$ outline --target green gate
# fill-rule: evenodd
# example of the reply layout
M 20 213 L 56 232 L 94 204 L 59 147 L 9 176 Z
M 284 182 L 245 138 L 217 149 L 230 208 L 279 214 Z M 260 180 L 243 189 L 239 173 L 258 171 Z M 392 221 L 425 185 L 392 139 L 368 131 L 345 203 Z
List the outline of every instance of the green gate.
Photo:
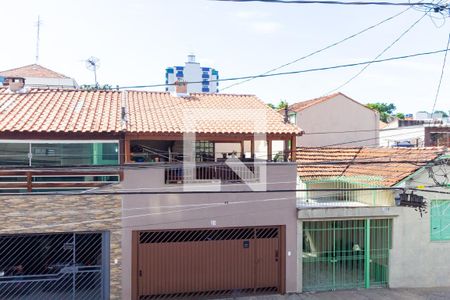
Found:
M 366 219 L 364 220 L 340 220 L 303 222 L 303 291 L 313 291 L 360 288 L 387 286 L 388 278 L 389 250 L 391 246 L 391 219 Z

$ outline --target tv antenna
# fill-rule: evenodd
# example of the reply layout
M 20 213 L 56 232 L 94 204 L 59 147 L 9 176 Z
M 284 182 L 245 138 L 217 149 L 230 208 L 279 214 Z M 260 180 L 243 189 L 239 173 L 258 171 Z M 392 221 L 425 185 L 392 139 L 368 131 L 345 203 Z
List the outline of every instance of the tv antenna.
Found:
M 91 56 L 85 61 L 86 65 L 86 68 L 94 73 L 95 86 L 98 87 L 97 76 L 97 70 L 100 66 L 100 61 L 98 58 Z
M 39 52 L 40 34 L 40 27 L 42 24 L 42 22 L 40 18 L 40 15 L 38 15 L 38 18 L 36 23 L 35 24 L 37 28 L 36 48 L 36 50 L 35 63 L 37 64 L 39 60 Z

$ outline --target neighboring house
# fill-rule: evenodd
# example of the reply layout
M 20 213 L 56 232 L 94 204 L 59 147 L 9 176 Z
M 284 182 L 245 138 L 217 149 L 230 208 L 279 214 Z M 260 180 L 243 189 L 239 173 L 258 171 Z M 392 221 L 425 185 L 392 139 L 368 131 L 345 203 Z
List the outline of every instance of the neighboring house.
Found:
M 396 119 L 380 130 L 380 146 L 387 147 L 415 147 L 446 146 L 450 145 L 449 140 L 449 124 L 446 119 L 432 120 L 433 119 L 421 120 L 402 120 Z
M 37 64 L 33 64 L 25 66 L 4 71 L 0 71 L 0 86 L 3 81 L 1 78 L 14 77 L 25 78 L 25 87 L 35 88 L 66 89 L 75 89 L 79 87 L 75 80 L 62 74 L 58 73 L 54 71 Z
M 424 135 L 425 145 L 429 146 L 450 147 L 450 123 L 445 123 L 439 125 L 433 124 L 435 125 L 429 125 L 425 127 L 425 131 Z
M 185 98 L 162 92 L 54 90 L 50 89 L 32 89 L 24 93 L 15 93 L 0 87 L 0 192 L 21 192 L 0 197 L 2 224 L 0 240 L 0 299 L 27 297 L 31 298 L 130 299 L 154 298 L 162 295 L 199 297 L 207 295 L 228 295 L 293 292 L 297 290 L 296 192 L 269 193 L 265 189 L 294 190 L 296 183 L 296 162 L 266 163 L 273 141 L 280 140 L 293 144 L 302 130 L 291 124 L 285 124 L 282 117 L 253 95 L 192 94 Z M 238 153 L 217 152 L 219 146 L 233 144 Z M 259 154 L 255 145 L 262 140 L 266 143 L 266 151 Z M 55 191 L 76 193 L 74 195 L 46 195 Z M 262 190 L 258 193 L 235 193 L 253 189 Z M 292 148 L 289 155 L 295 160 L 296 149 Z M 214 192 L 195 195 L 196 191 Z
M 362 146 L 377 146 L 379 135 L 379 117 L 377 112 L 341 93 L 337 93 L 327 96 L 293 104 L 288 107 L 289 120 L 304 130 L 304 135 L 297 139 L 297 146 L 306 147 L 339 146 L 345 147 Z M 285 111 L 280 111 L 283 115 Z
M 297 158 L 298 162 L 299 188 L 310 190 L 298 193 L 298 253 L 299 257 L 298 274 L 298 292 L 379 287 L 403 288 L 410 287 L 441 287 L 450 286 L 450 278 L 441 274 L 448 274 L 448 265 L 442 263 L 450 259 L 450 192 L 447 175 L 450 169 L 447 156 L 442 148 L 378 148 L 357 147 L 353 148 L 298 148 Z M 402 192 L 400 188 L 409 188 L 418 189 L 413 193 L 423 196 L 427 204 L 426 213 L 422 214 L 410 207 L 398 206 L 398 198 Z M 329 189 L 326 191 L 313 191 L 313 189 Z M 440 193 L 425 192 L 425 190 L 444 192 Z M 348 189 L 345 191 L 336 191 L 332 189 Z M 362 190 L 373 187 L 375 190 Z
M 185 66 L 175 66 L 166 68 L 165 79 L 165 83 L 170 85 L 166 87 L 166 91 L 174 92 L 176 88 L 173 84 L 177 82 L 193 82 L 187 85 L 188 93 L 215 93 L 219 92 L 218 85 L 219 74 L 217 70 L 209 67 L 201 67 L 200 63 L 196 62 L 195 55 L 188 55 L 188 60 L 185 64 Z

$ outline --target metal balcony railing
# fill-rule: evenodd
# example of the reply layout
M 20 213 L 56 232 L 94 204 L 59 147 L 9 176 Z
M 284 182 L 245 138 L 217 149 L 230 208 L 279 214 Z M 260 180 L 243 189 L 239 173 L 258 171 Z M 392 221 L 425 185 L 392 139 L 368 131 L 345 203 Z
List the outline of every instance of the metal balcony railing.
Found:
M 4 170 L 0 171 L 0 192 L 11 192 L 15 191 L 24 192 L 56 190 L 85 189 L 100 187 L 108 184 L 120 182 L 121 176 L 121 172 L 116 168 L 96 170 L 94 169 L 54 170 Z
M 198 164 L 192 167 L 187 167 L 182 165 L 165 167 L 165 184 L 173 184 L 192 183 L 208 181 L 214 182 L 229 183 L 258 182 L 260 177 L 260 167 L 256 165 L 247 163 L 244 165 L 235 165 L 231 166 L 223 163 L 217 163 L 213 164 Z

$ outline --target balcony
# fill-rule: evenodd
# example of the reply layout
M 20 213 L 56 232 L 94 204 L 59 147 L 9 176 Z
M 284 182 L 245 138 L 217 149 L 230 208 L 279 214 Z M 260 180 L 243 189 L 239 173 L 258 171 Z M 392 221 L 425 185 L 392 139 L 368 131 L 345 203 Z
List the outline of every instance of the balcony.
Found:
M 170 165 L 165 168 L 165 184 L 178 184 L 207 182 L 224 184 L 241 183 L 253 183 L 260 182 L 261 176 L 261 166 L 254 163 L 233 164 L 217 163 L 210 164 L 200 163 L 193 167 L 184 167 L 181 163 L 176 166 Z
M 63 191 L 76 190 L 80 191 L 100 187 L 106 185 L 120 182 L 122 176 L 118 168 L 107 168 L 93 169 L 83 168 L 85 169 L 61 170 L 26 169 L 20 170 L 0 170 L 0 193 L 33 192 Z
M 356 178 L 350 178 L 342 177 L 334 178 L 324 178 L 315 180 L 303 181 L 298 185 L 298 189 L 309 189 L 312 191 L 300 192 L 297 193 L 297 205 L 298 209 L 313 208 L 350 207 L 391 206 L 395 204 L 393 192 L 389 190 L 348 190 L 353 189 L 375 188 L 382 187 L 376 184 L 379 180 L 375 178 L 364 178 L 360 177 Z M 318 190 L 325 190 L 323 191 L 316 191 Z

